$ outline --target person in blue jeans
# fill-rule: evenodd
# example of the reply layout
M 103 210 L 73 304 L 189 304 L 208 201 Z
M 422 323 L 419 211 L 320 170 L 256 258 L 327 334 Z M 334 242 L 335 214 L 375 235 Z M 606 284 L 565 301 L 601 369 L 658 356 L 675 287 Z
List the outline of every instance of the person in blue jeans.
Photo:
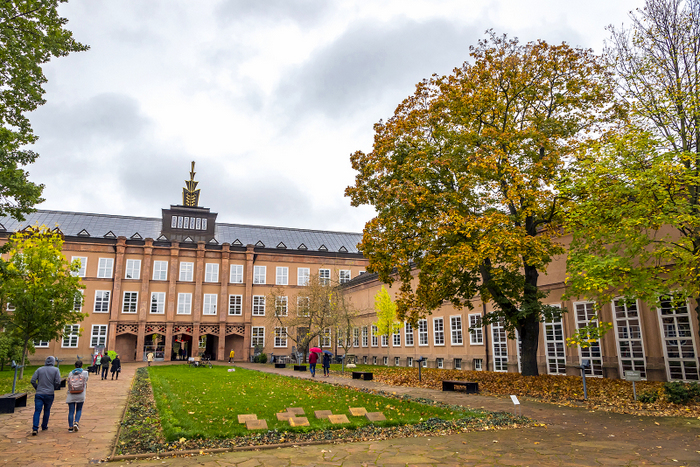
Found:
M 315 377 L 316 365 L 318 360 L 318 356 L 315 352 L 311 352 L 309 356 L 309 368 L 310 372 L 312 375 L 312 377 Z
M 54 392 L 56 388 L 60 388 L 61 379 L 59 369 L 54 366 L 56 359 L 52 356 L 48 356 L 45 361 L 45 366 L 37 369 L 31 379 L 32 386 L 36 389 L 35 400 L 35 410 L 33 418 L 32 436 L 38 435 L 39 424 L 42 410 L 43 410 L 43 419 L 41 425 L 42 431 L 47 430 L 52 405 L 54 401 Z
M 79 360 L 75 362 L 75 368 L 68 376 L 69 381 L 76 376 L 82 380 L 82 392 L 77 393 L 70 390 L 70 383 L 66 401 L 69 409 L 68 416 L 69 432 L 77 432 L 79 429 L 79 423 L 82 412 L 82 408 L 86 398 L 87 384 L 89 376 L 88 372 L 82 369 L 83 362 Z

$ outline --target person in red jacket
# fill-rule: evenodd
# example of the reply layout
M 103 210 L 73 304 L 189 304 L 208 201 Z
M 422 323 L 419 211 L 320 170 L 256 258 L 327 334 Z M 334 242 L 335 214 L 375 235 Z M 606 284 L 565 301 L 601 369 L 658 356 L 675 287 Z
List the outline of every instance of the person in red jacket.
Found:
M 315 378 L 316 365 L 318 360 L 318 356 L 315 352 L 311 352 L 309 356 L 309 368 L 313 378 L 314 376 Z

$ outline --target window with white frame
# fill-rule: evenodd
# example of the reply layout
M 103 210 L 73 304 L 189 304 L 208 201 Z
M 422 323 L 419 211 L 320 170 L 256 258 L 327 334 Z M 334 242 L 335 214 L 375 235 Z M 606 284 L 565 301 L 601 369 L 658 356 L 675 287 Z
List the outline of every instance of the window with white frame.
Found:
M 332 331 L 330 327 L 324 329 L 322 334 L 321 335 L 321 347 L 331 347 L 332 337 Z
M 125 279 L 140 279 L 140 274 L 141 260 L 135 259 L 127 259 L 125 269 Z
M 590 347 L 584 348 L 579 347 L 579 351 L 581 360 L 585 359 L 590 360 L 591 366 L 584 370 L 587 376 L 596 376 L 603 377 L 602 362 L 602 353 L 600 341 L 596 339 L 590 339 L 588 342 Z M 576 316 L 576 321 L 578 329 L 588 326 L 597 326 L 598 320 L 592 318 L 597 318 L 595 306 L 595 302 L 579 302 L 573 304 Z
M 203 294 L 203 315 L 217 315 L 217 294 Z
M 413 328 L 411 324 L 407 322 L 406 322 L 404 327 L 405 331 L 405 345 L 408 346 L 413 346 L 414 344 L 414 337 Z
M 288 267 L 276 267 L 276 285 L 288 285 Z
M 34 340 L 33 343 L 34 347 L 37 348 L 48 348 L 50 343 L 49 342 L 49 341 Z
M 340 270 L 339 273 L 339 283 L 342 284 L 349 282 L 351 279 L 351 270 Z
M 565 341 L 561 316 L 543 322 L 545 349 L 547 360 L 547 370 L 549 374 L 557 374 L 566 375 L 566 368 Z
M 150 314 L 164 314 L 165 310 L 165 292 L 151 292 L 151 305 Z
M 261 326 L 252 326 L 251 329 L 251 347 L 261 346 L 264 347 L 265 345 L 265 328 Z
M 421 364 L 423 368 L 427 368 L 428 362 L 428 360 L 426 359 L 422 361 Z
M 382 335 L 381 338 L 381 346 L 384 347 L 388 347 L 388 336 L 386 335 Z
M 138 292 L 124 292 L 123 298 L 122 311 L 124 313 L 137 313 L 138 299 Z
M 443 318 L 434 318 L 434 345 L 441 346 L 445 344 L 444 331 L 444 323 Z
M 91 339 L 90 346 L 92 348 L 99 346 L 105 346 L 106 344 L 107 329 L 107 325 L 92 325 Z
M 6 306 L 7 311 L 8 311 L 12 312 L 16 310 L 16 307 L 10 303 L 8 302 Z
M 265 316 L 265 296 L 255 295 L 253 296 L 252 315 L 255 316 Z
M 84 291 L 82 290 L 77 292 L 76 292 L 74 296 L 73 311 L 76 312 L 81 312 L 84 300 Z
M 276 316 L 288 316 L 288 296 L 276 296 L 275 299 L 275 310 Z
M 98 266 L 97 277 L 100 278 L 112 278 L 113 258 L 99 258 L 98 262 Z
M 111 291 L 95 290 L 95 295 L 93 311 L 95 313 L 109 313 L 110 295 Z
M 663 346 L 667 362 L 668 379 L 673 380 L 697 381 L 699 377 L 697 362 L 697 351 L 695 345 L 695 338 L 690 317 L 690 311 L 685 300 L 672 296 L 662 296 L 660 300 L 660 306 L 658 310 L 663 341 Z
M 168 262 L 166 261 L 154 261 L 153 268 L 153 280 L 158 280 L 163 281 L 167 280 L 167 276 Z
M 463 345 L 462 322 L 461 316 L 450 316 L 451 328 L 451 345 Z
M 231 266 L 230 264 L 230 283 L 243 283 L 243 265 L 236 264 L 232 264 Z
M 646 379 L 647 375 L 646 372 L 645 355 L 642 337 L 641 321 L 636 301 L 628 301 L 624 299 L 615 299 L 613 302 L 614 324 L 618 350 L 618 356 L 620 364 L 620 375 L 624 376 L 626 371 L 640 371 L 640 377 Z
M 469 322 L 470 344 L 473 345 L 483 345 L 484 342 L 483 337 L 483 328 L 480 314 L 468 314 Z
M 377 326 L 373 325 L 371 327 L 371 339 L 372 347 L 377 347 L 378 345 L 378 338 L 377 334 L 378 330 Z
M 418 330 L 419 342 L 419 346 L 429 346 L 428 337 L 428 324 L 427 319 L 422 319 L 418 321 Z
M 242 315 L 242 295 L 229 295 L 229 309 L 228 314 L 232 316 L 238 316 Z
M 401 330 L 399 329 L 398 328 L 397 332 L 393 333 L 392 338 L 392 343 L 393 347 L 400 347 L 401 345 Z
M 205 282 L 213 282 L 215 283 L 219 281 L 219 263 L 205 263 Z
M 320 284 L 325 285 L 331 284 L 330 283 L 331 276 L 330 273 L 330 269 L 319 269 L 319 280 Z
M 371 357 L 373 358 L 372 363 L 373 365 L 377 365 L 377 357 L 375 356 Z
M 178 293 L 178 301 L 177 314 L 182 315 L 190 315 L 192 306 L 192 293 Z
M 479 358 L 477 359 L 473 359 L 473 367 L 475 371 L 482 371 L 483 369 L 483 359 Z
M 444 359 L 442 358 L 437 358 L 436 361 L 436 365 L 438 369 L 443 369 L 444 367 Z
M 492 346 L 494 358 L 494 371 L 501 372 L 506 372 L 507 370 L 508 357 L 507 344 L 507 335 L 502 318 L 500 321 L 496 322 L 491 325 L 492 335 Z
M 297 296 L 297 317 L 310 317 L 310 297 Z
M 383 365 L 387 366 L 388 364 L 388 357 L 384 356 L 383 359 Z
M 400 364 L 400 358 L 398 357 L 394 357 L 394 366 L 399 366 Z
M 307 286 L 310 278 L 310 269 L 308 268 L 297 268 L 297 285 L 302 286 Z
M 287 327 L 275 327 L 275 336 L 274 347 L 279 348 L 283 348 L 287 347 Z
M 181 262 L 180 265 L 179 277 L 179 281 L 188 282 L 193 281 L 194 275 L 194 262 Z
M 63 348 L 78 348 L 79 332 L 79 324 L 74 324 L 72 325 L 66 325 L 64 328 L 62 343 Z
M 358 327 L 354 327 L 353 330 L 353 347 L 358 348 L 360 345 L 360 330 Z
M 71 258 L 71 262 L 78 260 L 80 264 L 79 270 L 75 273 L 73 274 L 79 277 L 85 277 L 86 275 L 87 259 L 89 258 L 85 257 L 78 257 L 74 256 Z
M 254 266 L 254 271 L 253 284 L 265 284 L 266 282 L 266 266 Z
M 413 363 L 414 363 L 413 357 L 407 357 L 406 366 L 409 367 L 413 367 Z
M 462 359 L 460 358 L 455 358 L 453 361 L 454 369 L 457 370 L 461 370 L 462 368 Z
M 368 347 L 368 328 L 367 326 L 363 326 L 362 329 L 362 347 Z

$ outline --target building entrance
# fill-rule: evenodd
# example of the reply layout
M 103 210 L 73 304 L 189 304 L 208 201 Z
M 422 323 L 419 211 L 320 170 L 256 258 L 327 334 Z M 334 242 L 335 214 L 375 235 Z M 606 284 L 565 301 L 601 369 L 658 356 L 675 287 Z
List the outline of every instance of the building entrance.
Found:
M 191 356 L 192 342 L 192 336 L 184 334 L 173 336 L 172 349 L 171 360 L 187 360 L 187 358 Z

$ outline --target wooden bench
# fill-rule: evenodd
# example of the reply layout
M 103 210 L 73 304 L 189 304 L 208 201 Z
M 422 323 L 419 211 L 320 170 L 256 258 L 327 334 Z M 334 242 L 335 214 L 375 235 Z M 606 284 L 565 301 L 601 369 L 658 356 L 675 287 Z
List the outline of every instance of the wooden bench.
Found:
M 307 371 L 307 366 L 305 365 L 294 365 L 294 371 Z
M 361 379 L 366 381 L 373 380 L 373 372 L 354 371 L 352 373 L 352 379 Z
M 27 393 L 18 393 L 12 394 L 8 393 L 0 396 L 0 413 L 14 413 L 14 409 L 17 407 L 27 407 Z
M 478 382 L 472 382 L 449 380 L 442 380 L 442 391 L 455 391 L 455 386 L 464 386 L 467 394 L 471 393 L 476 394 L 478 393 Z

